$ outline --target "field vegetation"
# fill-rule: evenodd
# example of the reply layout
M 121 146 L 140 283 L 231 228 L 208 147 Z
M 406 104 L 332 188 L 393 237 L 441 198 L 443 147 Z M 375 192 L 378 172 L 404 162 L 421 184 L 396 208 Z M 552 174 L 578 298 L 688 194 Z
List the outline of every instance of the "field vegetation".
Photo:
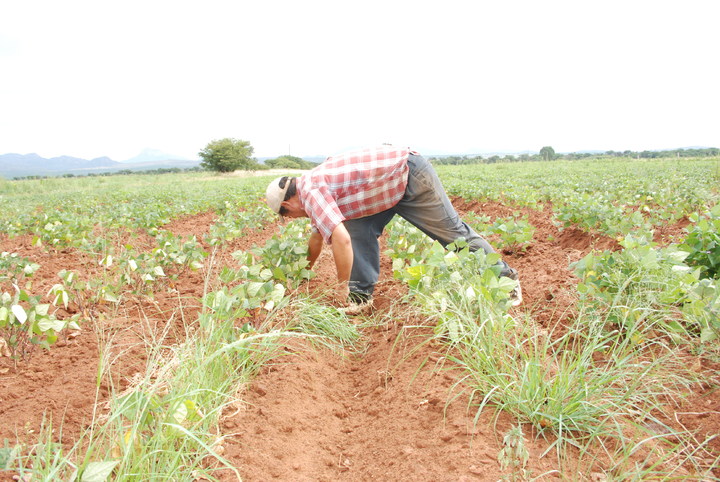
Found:
M 720 158 L 612 158 L 437 166 L 441 178 L 462 217 L 499 249 L 497 254 L 470 253 L 461 240 L 446 250 L 403 221 L 395 220 L 380 240 L 385 255 L 373 314 L 347 318 L 333 300 L 334 265 L 327 249 L 311 271 L 305 258 L 309 224 L 303 219 L 281 225 L 261 199 L 269 177 L 242 178 L 198 172 L 157 175 L 0 181 L 0 474 L 25 480 L 361 480 L 376 477 L 392 480 L 716 480 L 720 478 L 720 346 L 720 204 Z M 507 296 L 514 286 L 492 268 L 500 256 L 519 269 L 526 303 L 512 309 Z

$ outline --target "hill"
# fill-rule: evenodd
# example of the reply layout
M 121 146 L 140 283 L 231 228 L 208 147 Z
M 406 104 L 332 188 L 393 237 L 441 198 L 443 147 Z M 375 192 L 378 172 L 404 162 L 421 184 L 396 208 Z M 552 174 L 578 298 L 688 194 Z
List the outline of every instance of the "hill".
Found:
M 101 157 L 89 160 L 68 156 L 62 156 L 50 158 L 44 158 L 35 153 L 27 154 L 11 153 L 0 155 L 0 176 L 9 179 L 30 176 L 59 176 L 67 174 L 80 175 L 95 174 L 122 171 L 120 170 L 142 171 L 166 168 L 179 168 L 184 169 L 198 166 L 201 161 L 182 159 L 163 159 L 153 158 L 149 161 L 148 156 L 138 156 L 126 162 L 119 162 L 106 157 Z

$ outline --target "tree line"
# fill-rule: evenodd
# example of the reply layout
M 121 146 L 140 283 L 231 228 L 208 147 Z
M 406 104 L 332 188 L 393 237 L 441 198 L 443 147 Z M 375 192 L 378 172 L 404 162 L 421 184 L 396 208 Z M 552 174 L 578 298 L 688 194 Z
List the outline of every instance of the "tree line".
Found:
M 513 155 L 494 155 L 485 157 L 481 155 L 465 155 L 437 156 L 428 158 L 433 164 L 455 165 L 476 164 L 480 163 L 489 164 L 500 162 L 515 162 L 561 160 L 576 160 L 592 158 L 622 157 L 640 159 L 665 158 L 671 157 L 682 158 L 715 157 L 720 156 L 720 148 L 696 148 L 655 151 L 633 151 L 629 150 L 621 151 L 590 152 L 556 153 L 551 146 L 544 146 L 538 154 L 528 153 Z
M 128 169 L 124 169 L 116 171 L 98 172 L 80 174 L 68 173 L 59 174 L 54 176 L 50 175 L 39 175 L 17 176 L 12 178 L 12 180 L 36 180 L 56 178 L 93 177 L 103 177 L 123 175 L 158 175 L 185 172 L 198 172 L 206 170 L 198 166 L 190 168 L 161 168 L 136 171 Z

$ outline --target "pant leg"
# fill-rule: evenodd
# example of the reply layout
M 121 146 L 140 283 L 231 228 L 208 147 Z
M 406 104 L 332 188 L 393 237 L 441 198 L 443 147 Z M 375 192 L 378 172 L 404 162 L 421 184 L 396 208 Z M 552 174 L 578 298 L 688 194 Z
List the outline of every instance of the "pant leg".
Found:
M 353 262 L 349 285 L 351 298 L 358 300 L 369 297 L 373 292 L 380 273 L 380 250 L 378 238 L 382 233 L 384 228 L 395 214 L 391 209 L 369 216 L 345 221 L 344 224 L 350 236 L 353 250 Z
M 452 205 L 432 165 L 421 156 L 411 155 L 408 160 L 409 170 L 408 183 L 404 197 L 394 208 L 395 212 L 407 220 L 430 237 L 445 246 L 461 237 L 465 238 L 473 251 L 481 249 L 488 254 L 496 252 L 486 240 L 477 234 L 472 228 L 462 221 Z
M 437 174 L 432 166 L 424 157 L 416 155 L 410 155 L 408 159 L 409 172 L 406 193 L 399 203 L 393 209 L 394 211 L 433 239 L 438 241 L 444 246 L 462 237 L 468 242 L 471 251 L 483 250 L 486 254 L 496 252 L 490 244 L 461 219 L 451 203 Z M 513 271 L 504 261 L 499 261 L 500 275 L 506 276 Z

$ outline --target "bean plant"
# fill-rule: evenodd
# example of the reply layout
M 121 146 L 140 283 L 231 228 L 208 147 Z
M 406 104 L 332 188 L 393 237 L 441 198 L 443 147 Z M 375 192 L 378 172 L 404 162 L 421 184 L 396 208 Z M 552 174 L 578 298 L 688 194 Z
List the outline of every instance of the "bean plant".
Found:
M 581 281 L 577 288 L 582 297 L 607 313 L 611 325 L 627 330 L 628 325 L 642 324 L 646 326 L 652 326 L 682 343 L 690 335 L 700 336 L 702 341 L 714 340 L 720 332 L 720 321 L 717 317 L 720 288 L 714 279 L 701 279 L 701 269 L 691 267 L 686 263 L 689 253 L 674 245 L 661 248 L 645 237 L 636 238 L 628 234 L 621 242 L 623 249 L 617 252 L 605 251 L 601 253 L 591 252 L 573 266 Z

